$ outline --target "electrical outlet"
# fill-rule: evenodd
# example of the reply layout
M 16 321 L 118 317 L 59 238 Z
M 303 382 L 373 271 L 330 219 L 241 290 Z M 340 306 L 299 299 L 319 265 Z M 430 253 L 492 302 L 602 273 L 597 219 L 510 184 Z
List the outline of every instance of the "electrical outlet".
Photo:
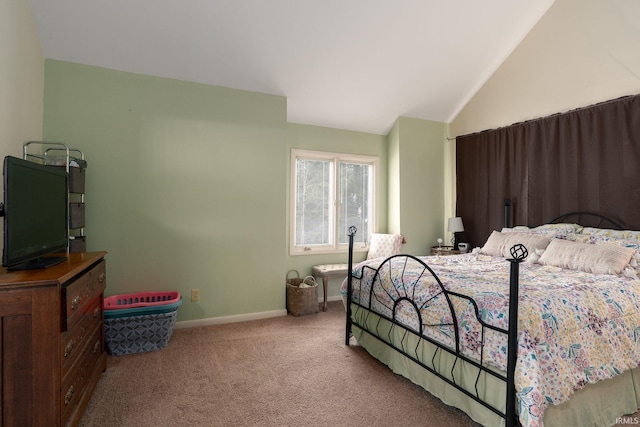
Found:
M 191 292 L 191 302 L 199 302 L 200 300 L 200 290 L 198 289 L 192 289 Z

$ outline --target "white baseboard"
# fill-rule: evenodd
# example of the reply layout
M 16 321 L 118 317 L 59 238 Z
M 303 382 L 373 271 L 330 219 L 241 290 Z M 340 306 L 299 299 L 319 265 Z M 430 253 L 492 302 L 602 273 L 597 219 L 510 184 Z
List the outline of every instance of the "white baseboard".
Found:
M 282 316 L 287 316 L 287 309 L 282 310 L 278 310 L 263 312 L 251 313 L 236 315 L 218 317 L 176 322 L 175 327 L 176 329 L 181 328 L 188 328 L 202 326 L 206 326 L 223 324 L 263 319 Z
M 288 315 L 287 314 L 287 309 L 277 310 L 263 312 L 251 313 L 237 315 L 225 316 L 210 318 L 176 322 L 174 329 L 186 328 L 215 325 L 240 322 L 253 320 L 257 320 Z M 328 302 L 333 301 L 341 301 L 341 296 L 329 296 L 327 299 Z M 323 303 L 323 298 L 319 298 L 318 302 Z

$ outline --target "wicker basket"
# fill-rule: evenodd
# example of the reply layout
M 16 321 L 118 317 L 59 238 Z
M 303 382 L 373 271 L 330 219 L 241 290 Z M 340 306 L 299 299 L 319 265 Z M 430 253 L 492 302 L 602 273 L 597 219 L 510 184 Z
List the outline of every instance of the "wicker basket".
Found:
M 301 316 L 318 313 L 318 286 L 312 275 L 301 279 L 297 270 L 290 270 L 286 275 L 286 305 L 288 313 L 294 316 Z M 295 272 L 297 277 L 290 277 L 291 272 Z M 301 287 L 303 283 L 308 286 Z

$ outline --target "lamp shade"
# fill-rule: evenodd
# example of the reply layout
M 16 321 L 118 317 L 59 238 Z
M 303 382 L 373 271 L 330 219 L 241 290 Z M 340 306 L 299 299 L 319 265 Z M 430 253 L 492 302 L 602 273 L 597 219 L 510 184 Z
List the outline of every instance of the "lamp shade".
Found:
M 453 217 L 448 219 L 448 231 L 453 233 L 460 232 L 464 231 L 464 228 L 463 223 L 461 217 Z

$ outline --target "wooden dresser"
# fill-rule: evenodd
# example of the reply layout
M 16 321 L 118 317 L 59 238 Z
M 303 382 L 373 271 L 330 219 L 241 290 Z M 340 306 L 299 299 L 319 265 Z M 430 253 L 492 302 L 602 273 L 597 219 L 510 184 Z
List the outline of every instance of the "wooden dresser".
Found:
M 102 309 L 106 283 L 105 252 L 79 252 L 70 254 L 66 262 L 42 270 L 12 271 L 0 270 L 0 346 L 1 364 L 0 368 L 2 403 L 0 410 L 1 426 L 74 426 L 78 424 L 97 383 L 107 366 L 107 357 L 104 346 L 104 323 Z

